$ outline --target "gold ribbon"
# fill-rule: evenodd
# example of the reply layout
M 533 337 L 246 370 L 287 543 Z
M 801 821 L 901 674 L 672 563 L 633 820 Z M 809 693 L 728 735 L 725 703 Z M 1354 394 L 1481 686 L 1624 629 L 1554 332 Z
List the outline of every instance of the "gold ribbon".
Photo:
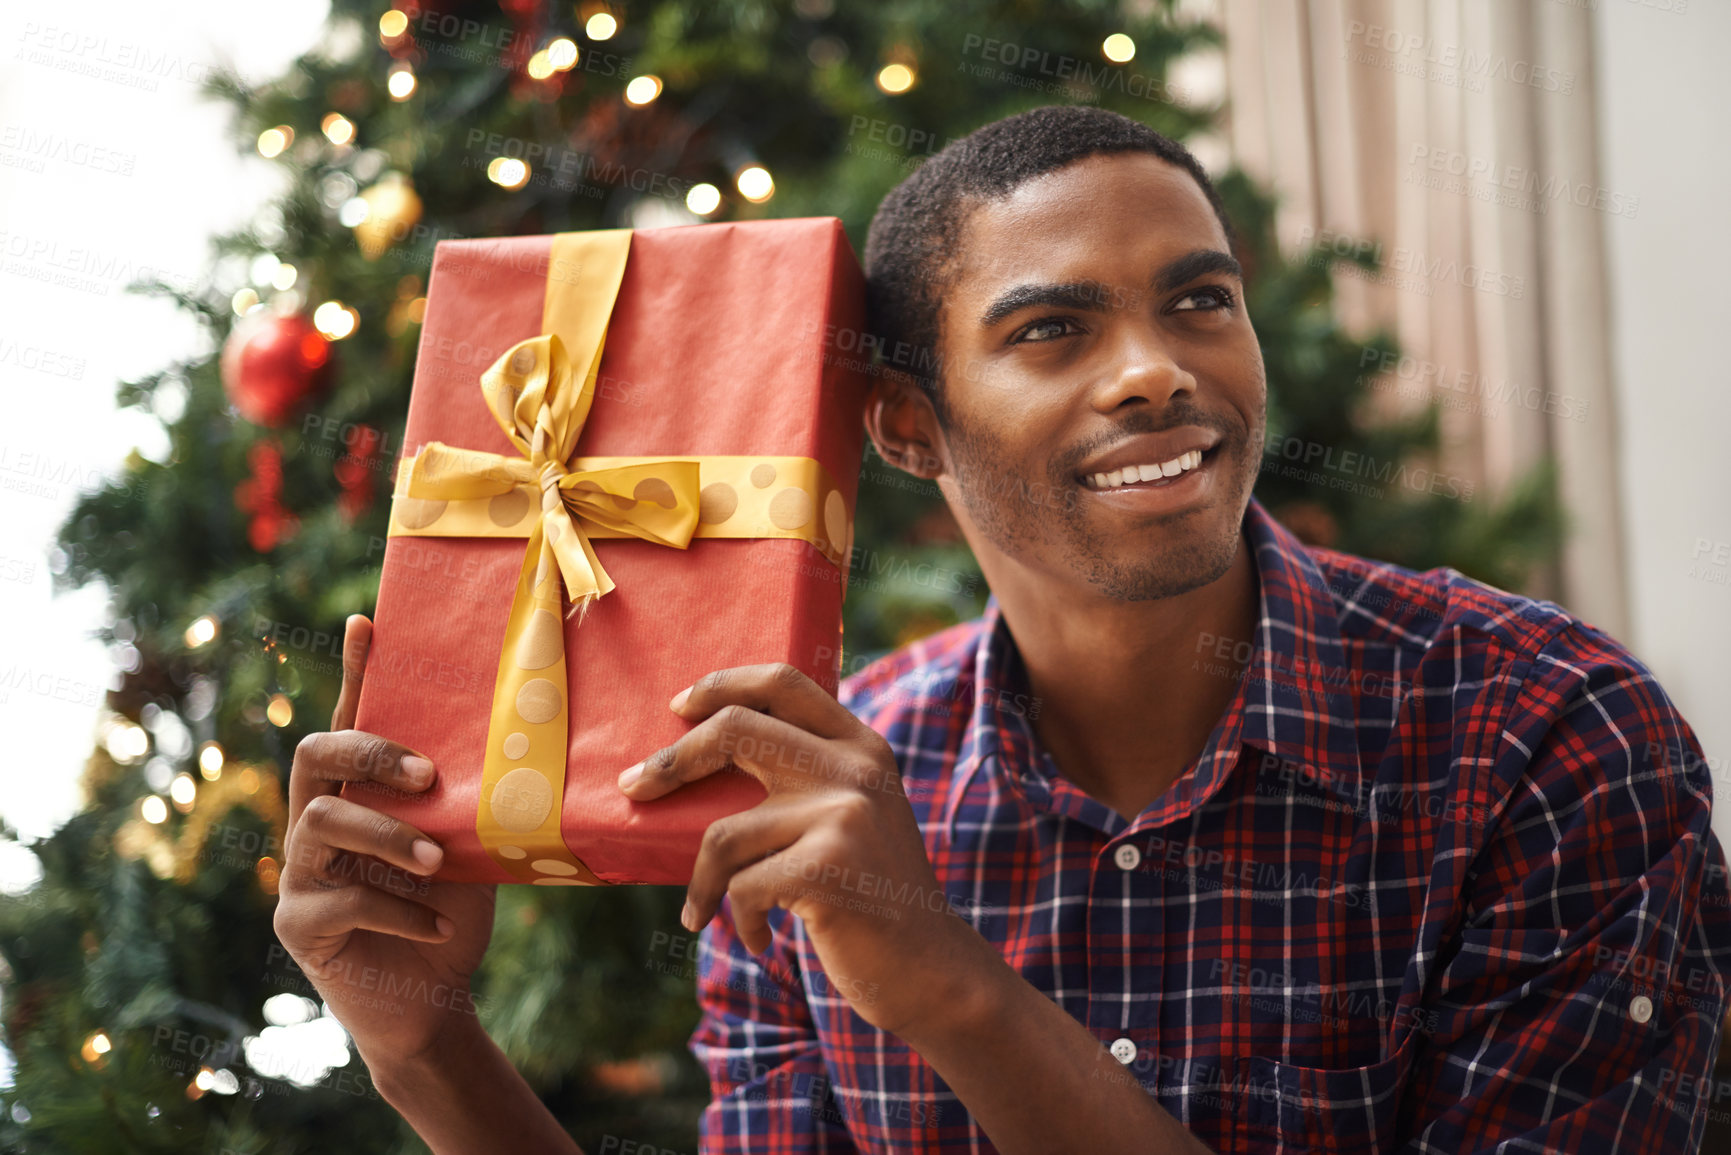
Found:
M 388 535 L 528 538 L 501 650 L 485 751 L 476 829 L 483 846 L 500 866 L 520 881 L 544 885 L 602 884 L 566 845 L 560 831 L 569 726 L 563 619 L 575 613 L 580 622 L 594 600 L 615 589 L 589 539 L 631 537 L 685 550 L 694 537 L 789 537 L 807 540 L 841 569 L 844 593 L 853 530 L 844 499 L 822 464 L 807 457 L 571 457 L 593 401 L 606 329 L 625 269 L 632 229 L 557 234 L 553 239 L 541 335 L 516 344 L 480 377 L 484 399 L 518 456 L 496 454 L 431 442 L 399 465 Z

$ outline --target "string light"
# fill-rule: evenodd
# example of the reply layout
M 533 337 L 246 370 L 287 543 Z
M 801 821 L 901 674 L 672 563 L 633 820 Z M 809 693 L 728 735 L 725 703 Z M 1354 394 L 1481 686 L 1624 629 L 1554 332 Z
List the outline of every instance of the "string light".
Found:
M 912 88 L 917 78 L 914 68 L 900 62 L 887 64 L 878 71 L 875 84 L 886 94 L 896 95 L 906 92 Z
M 399 102 L 406 100 L 414 93 L 417 83 L 412 67 L 406 63 L 399 63 L 389 70 L 387 82 L 387 90 L 392 99 Z
M 170 787 L 170 798 L 174 805 L 183 812 L 191 808 L 196 798 L 196 782 L 190 775 L 183 773 L 176 776 Z
M 201 774 L 208 780 L 215 781 L 220 777 L 225 763 L 224 751 L 216 741 L 210 741 L 203 744 L 198 758 Z
M 598 12 L 588 18 L 585 25 L 585 33 L 591 40 L 602 41 L 609 39 L 617 32 L 618 22 L 614 16 L 605 12 Z
M 105 745 L 108 752 L 115 761 L 124 764 L 134 764 L 142 760 L 149 749 L 149 736 L 144 728 L 122 717 L 113 724 L 106 734 Z
M 284 695 L 280 693 L 272 696 L 267 707 L 266 714 L 269 721 L 279 728 L 286 727 L 292 721 L 293 715 L 292 702 Z
M 231 300 L 231 307 L 236 316 L 243 316 L 260 306 L 261 301 L 258 293 L 249 286 L 236 292 Z M 193 641 L 193 628 L 189 627 L 186 635 L 188 648 L 194 648 L 204 643 Z
M 147 822 L 157 826 L 167 820 L 168 814 L 168 807 L 159 795 L 152 794 L 143 799 L 140 805 L 140 815 Z
M 535 80 L 545 80 L 552 76 L 554 68 L 547 50 L 542 49 L 535 52 L 528 61 L 526 68 L 528 75 Z
M 323 302 L 315 309 L 312 320 L 315 327 L 329 340 L 341 340 L 353 334 L 358 327 L 359 317 L 355 310 L 336 300 Z
M 562 72 L 569 71 L 574 68 L 578 60 L 578 47 L 574 41 L 562 37 L 551 42 L 545 49 L 549 63 L 554 70 Z
M 257 147 L 259 154 L 268 160 L 280 155 L 294 140 L 294 130 L 285 124 L 261 131 L 257 141 Z
M 754 165 L 741 170 L 736 177 L 736 185 L 741 195 L 753 203 L 761 203 L 771 198 L 774 194 L 774 181 L 769 172 L 761 166 Z
M 214 640 L 220 631 L 219 621 L 212 615 L 206 614 L 194 620 L 186 629 L 184 639 L 189 648 L 198 648 Z M 240 295 L 236 294 L 237 301 Z
M 269 280 L 272 285 L 277 291 L 286 291 L 293 287 L 297 280 L 298 272 L 294 265 L 286 263 L 280 263 Z
M 392 9 L 386 12 L 380 17 L 379 26 L 381 38 L 388 43 L 399 38 L 408 30 L 409 22 L 408 16 L 400 10 Z
M 356 131 L 353 122 L 341 114 L 334 112 L 326 116 L 321 122 L 321 130 L 331 143 L 339 146 L 348 145 L 355 139 Z
M 262 889 L 268 894 L 273 894 L 277 893 L 280 876 L 280 867 L 276 861 L 269 856 L 259 858 L 255 868 Z
M 514 190 L 523 187 L 528 181 L 530 174 L 530 166 L 521 159 L 510 157 L 496 157 L 488 164 L 487 173 L 490 180 L 504 188 Z
M 1135 57 L 1136 46 L 1132 38 L 1123 33 L 1115 33 L 1106 37 L 1102 44 L 1102 54 L 1110 61 L 1116 63 L 1126 63 Z
M 700 183 L 692 187 L 688 192 L 686 198 L 686 207 L 692 212 L 700 216 L 708 216 L 719 208 L 721 201 L 721 194 L 717 187 L 709 183 Z
M 105 1061 L 105 1057 L 112 1049 L 111 1041 L 105 1032 L 99 1030 L 87 1037 L 81 1048 L 81 1055 L 87 1063 L 99 1065 Z
M 242 771 L 239 780 L 241 790 L 248 795 L 256 794 L 260 787 L 261 781 L 256 771 L 249 767 Z
M 632 79 L 625 88 L 624 97 L 627 102 L 635 106 L 647 105 L 655 100 L 662 92 L 662 83 L 660 78 L 651 74 L 639 76 Z

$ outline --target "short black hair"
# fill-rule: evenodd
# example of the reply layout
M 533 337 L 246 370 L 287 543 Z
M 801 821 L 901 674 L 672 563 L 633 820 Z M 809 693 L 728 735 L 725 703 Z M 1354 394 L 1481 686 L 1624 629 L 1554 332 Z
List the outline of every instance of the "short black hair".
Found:
M 1150 154 L 1186 170 L 1203 190 L 1231 245 L 1235 239 L 1223 202 L 1206 172 L 1186 148 L 1155 130 L 1119 113 L 1091 106 L 1047 106 L 988 123 L 931 156 L 885 197 L 870 223 L 864 255 L 869 330 L 878 337 L 884 368 L 908 373 L 928 393 L 941 421 L 946 421 L 941 384 L 943 374 L 939 350 L 939 301 L 959 258 L 956 244 L 967 213 L 979 202 L 1003 197 L 1029 180 L 1093 155 L 1138 152 Z

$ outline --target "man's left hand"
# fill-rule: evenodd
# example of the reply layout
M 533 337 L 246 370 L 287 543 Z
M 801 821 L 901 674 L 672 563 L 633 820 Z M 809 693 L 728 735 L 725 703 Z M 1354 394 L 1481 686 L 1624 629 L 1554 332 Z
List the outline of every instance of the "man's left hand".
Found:
M 706 675 L 673 699 L 671 708 L 696 725 L 690 732 L 621 775 L 620 788 L 634 801 L 647 802 L 715 772 L 738 766 L 762 782 L 769 794 L 757 807 L 712 822 L 702 840 L 682 918 L 691 931 L 705 926 L 727 894 L 740 939 L 756 954 L 772 943 L 767 911 L 780 905 L 800 918 L 833 987 L 867 1023 L 899 1036 L 915 1026 L 931 1030 L 947 1014 L 959 1011 L 970 970 L 1003 962 L 992 947 L 953 911 L 937 880 L 888 743 L 803 673 L 786 663 L 725 668 Z

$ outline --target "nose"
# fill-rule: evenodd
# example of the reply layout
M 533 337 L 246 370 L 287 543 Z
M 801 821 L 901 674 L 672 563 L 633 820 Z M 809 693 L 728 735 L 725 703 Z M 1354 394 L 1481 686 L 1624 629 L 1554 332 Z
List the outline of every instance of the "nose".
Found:
M 1133 400 L 1145 400 L 1157 409 L 1164 408 L 1177 394 L 1197 392 L 1196 378 L 1178 363 L 1165 335 L 1149 322 L 1120 325 L 1112 357 L 1094 393 L 1093 403 L 1098 412 L 1108 413 Z

